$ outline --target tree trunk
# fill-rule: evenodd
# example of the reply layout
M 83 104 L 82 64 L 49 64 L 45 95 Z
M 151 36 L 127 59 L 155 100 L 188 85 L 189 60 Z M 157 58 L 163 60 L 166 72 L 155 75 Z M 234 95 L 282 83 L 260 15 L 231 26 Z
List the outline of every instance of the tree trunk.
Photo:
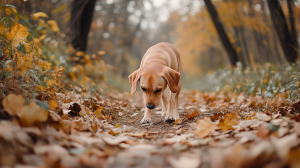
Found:
M 233 28 L 236 38 L 235 42 L 235 46 L 240 47 L 238 48 L 242 49 L 241 38 L 239 32 L 239 28 L 234 26 L 233 27 Z M 246 57 L 244 53 L 243 52 L 239 52 L 238 54 L 239 58 L 239 60 L 241 60 L 242 67 L 245 68 L 247 67 L 247 64 L 245 59 Z
M 87 47 L 87 44 L 88 34 L 91 24 L 93 16 L 96 0 L 74 0 L 71 5 L 71 14 L 70 29 L 71 43 L 74 48 L 81 51 L 86 51 Z
M 289 11 L 289 16 L 291 31 L 291 38 L 293 39 L 291 39 L 294 45 L 294 47 L 296 47 L 297 52 L 298 50 L 298 43 L 297 39 L 298 39 L 295 23 L 295 21 L 293 9 L 293 0 L 287 0 L 287 3 Z
M 236 62 L 239 62 L 239 60 L 238 56 L 229 39 L 224 29 L 217 12 L 211 1 L 212 0 L 204 0 L 205 3 L 207 7 L 209 13 L 217 31 L 221 41 L 225 49 L 230 60 L 232 66 L 236 66 Z
M 278 1 L 279 0 L 267 0 L 271 16 L 272 21 L 276 31 L 282 48 L 285 56 L 288 62 L 293 63 L 295 62 L 298 55 L 298 49 L 297 44 L 294 43 L 292 39 L 292 37 L 288 28 L 288 27 L 285 16 L 284 15 L 281 7 Z

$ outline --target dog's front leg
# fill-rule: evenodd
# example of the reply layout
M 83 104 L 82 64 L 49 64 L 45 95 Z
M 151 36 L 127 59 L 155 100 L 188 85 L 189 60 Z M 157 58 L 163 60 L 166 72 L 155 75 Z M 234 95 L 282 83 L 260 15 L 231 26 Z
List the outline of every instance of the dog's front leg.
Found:
M 171 91 L 169 100 L 168 104 L 168 108 L 167 113 L 165 119 L 166 122 L 171 123 L 175 121 L 174 115 L 175 105 L 175 94 L 177 93 L 172 93 Z
M 145 106 L 145 110 L 143 119 L 141 121 L 142 124 L 149 123 L 151 123 L 151 110 L 146 107 Z
M 168 101 L 167 103 L 167 97 L 165 93 L 163 93 L 162 96 L 162 112 L 161 116 L 162 116 L 166 115 L 164 114 L 167 113 L 167 105 Z

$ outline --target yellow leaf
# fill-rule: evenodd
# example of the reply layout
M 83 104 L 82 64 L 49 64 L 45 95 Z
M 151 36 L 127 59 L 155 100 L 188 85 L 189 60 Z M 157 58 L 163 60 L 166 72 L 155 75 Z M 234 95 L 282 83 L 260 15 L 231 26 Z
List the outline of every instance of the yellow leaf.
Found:
M 98 55 L 102 55 L 106 54 L 106 51 L 100 51 L 99 50 Z
M 210 118 L 206 117 L 202 120 L 198 120 L 197 122 L 198 124 L 196 128 L 195 134 L 202 138 L 206 137 L 210 132 L 213 133 L 217 127 L 215 124 L 212 124 Z
M 34 102 L 30 102 L 28 105 L 23 107 L 21 111 L 21 115 L 20 119 L 23 126 L 34 126 L 36 122 L 43 122 L 47 120 L 48 118 L 48 111 L 44 109 L 39 106 Z
M 231 126 L 236 125 L 239 123 L 238 115 L 235 113 L 228 113 L 223 117 L 225 118 L 220 119 L 219 123 L 219 127 L 220 127 L 222 131 L 226 131 L 230 129 L 235 129 Z
M 117 123 L 115 124 L 115 128 L 121 127 L 121 124 Z
M 40 30 L 41 35 L 42 34 L 46 34 L 48 32 L 45 30 Z
M 59 104 L 54 100 L 50 100 L 49 103 L 49 108 L 53 110 L 57 110 L 57 109 L 59 106 Z
M 6 38 L 9 40 L 13 40 L 12 44 L 15 48 L 16 47 L 20 44 L 18 43 L 22 43 L 26 41 L 26 37 L 27 37 L 29 33 L 27 31 L 27 27 L 24 26 L 18 23 L 16 23 L 11 29 L 11 31 L 6 33 Z
M 102 117 L 102 112 L 103 108 L 101 105 L 93 114 L 97 116 L 98 118 Z
M 48 18 L 48 15 L 43 12 L 38 12 L 32 15 L 34 20 L 39 20 L 40 17 Z
M 11 115 L 19 115 L 20 117 L 21 111 L 22 107 L 23 108 L 25 101 L 25 100 L 22 95 L 9 94 L 5 99 L 3 99 L 2 103 L 5 111 L 6 111 Z
M 38 24 L 38 26 L 43 27 L 45 25 L 45 21 L 44 20 L 40 20 Z M 44 31 L 45 31 L 45 30 L 44 29 Z
M 85 108 L 86 114 L 90 115 L 90 111 L 86 106 Z
M 48 24 L 50 25 L 54 33 L 55 32 L 59 32 L 59 28 L 56 22 L 57 21 L 52 20 L 48 20 L 47 23 Z
M 5 24 L 4 23 L 0 23 L 0 34 L 3 34 L 5 29 Z
M 8 57 L 9 55 L 9 50 L 6 49 L 5 52 L 5 56 Z
M 5 9 L 6 15 L 10 16 L 11 15 L 11 11 L 9 7 Z
M 23 46 L 24 46 L 27 53 L 30 52 L 31 48 L 32 47 L 28 44 L 23 44 Z
M 33 42 L 39 46 L 41 46 L 41 44 L 38 38 L 33 38 Z M 40 53 L 40 52 L 39 51 L 39 53 Z
M 42 40 L 46 38 L 46 34 L 44 34 L 40 36 L 39 39 L 40 40 Z

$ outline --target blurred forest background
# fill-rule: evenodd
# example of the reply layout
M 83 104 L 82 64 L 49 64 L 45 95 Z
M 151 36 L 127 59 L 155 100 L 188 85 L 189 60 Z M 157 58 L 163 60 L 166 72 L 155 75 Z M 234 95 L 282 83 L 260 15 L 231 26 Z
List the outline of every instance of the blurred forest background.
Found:
M 181 54 L 184 64 L 182 76 L 184 83 L 183 88 L 200 88 L 206 84 L 199 79 L 216 78 L 220 80 L 214 83 L 219 83 L 221 78 L 228 78 L 224 70 L 220 75 L 215 73 L 221 70 L 235 68 L 244 73 L 246 72 L 261 73 L 260 69 L 256 72 L 258 67 L 273 68 L 269 75 L 274 76 L 273 71 L 279 72 L 291 64 L 295 63 L 298 55 L 298 36 L 300 29 L 300 1 L 296 0 L 72 0 L 7 0 L 6 3 L 16 6 L 20 14 L 28 15 L 41 11 L 57 22 L 63 40 L 70 41 L 76 51 L 83 51 L 90 55 L 98 53 L 111 71 L 107 72 L 109 84 L 116 89 L 129 90 L 127 76 L 139 67 L 140 61 L 143 55 L 150 46 L 162 41 L 169 42 L 175 45 Z M 230 72 L 232 76 L 238 76 L 237 72 Z M 234 88 L 241 89 L 236 81 Z M 207 77 L 208 74 L 215 74 L 215 76 Z M 73 61 L 81 60 L 73 57 Z M 222 89 L 225 85 L 218 87 Z

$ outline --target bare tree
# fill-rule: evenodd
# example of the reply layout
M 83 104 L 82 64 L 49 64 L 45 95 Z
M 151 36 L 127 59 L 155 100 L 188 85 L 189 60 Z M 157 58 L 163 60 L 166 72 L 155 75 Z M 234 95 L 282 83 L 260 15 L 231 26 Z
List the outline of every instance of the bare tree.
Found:
M 236 66 L 236 62 L 239 62 L 239 59 L 235 49 L 234 48 L 229 39 L 224 29 L 217 12 L 211 1 L 212 0 L 204 0 L 205 3 L 215 27 L 216 28 L 220 39 L 225 49 L 230 60 L 232 66 Z
M 267 0 L 271 16 L 272 21 L 276 31 L 282 48 L 285 56 L 288 62 L 293 63 L 295 62 L 297 57 L 298 57 L 298 48 L 296 31 L 292 29 L 295 29 L 294 21 L 293 12 L 291 5 L 292 2 L 289 2 L 292 0 L 288 0 L 289 11 L 291 26 L 291 32 L 293 33 L 290 33 L 283 11 L 280 4 L 278 0 Z
M 70 28 L 70 32 L 69 34 L 71 38 L 71 43 L 74 48 L 84 52 L 87 48 L 87 38 L 88 34 L 91 24 L 93 16 L 96 0 L 74 0 L 71 5 L 71 15 Z

